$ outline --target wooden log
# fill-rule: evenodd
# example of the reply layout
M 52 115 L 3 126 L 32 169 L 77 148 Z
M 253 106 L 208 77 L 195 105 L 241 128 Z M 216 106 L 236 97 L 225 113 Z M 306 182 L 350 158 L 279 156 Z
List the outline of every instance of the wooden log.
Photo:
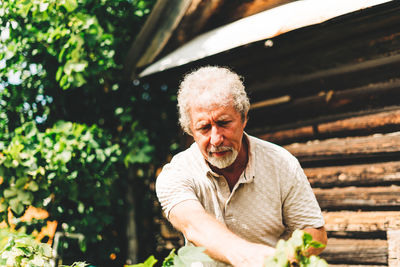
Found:
M 400 132 L 390 133 L 391 134 L 376 135 L 361 137 L 335 138 L 322 141 L 317 140 L 301 144 L 297 143 L 285 146 L 288 150 L 298 158 L 301 163 L 309 163 L 314 161 L 329 160 L 344 160 L 361 158 L 386 157 L 399 158 L 400 154 Z
M 391 132 L 394 132 L 395 130 L 400 128 L 400 110 L 394 110 L 392 111 L 384 112 L 376 114 L 372 114 L 359 117 L 351 118 L 346 119 L 334 122 L 325 123 L 318 125 L 318 134 L 330 136 L 331 135 L 337 135 L 343 132 L 347 133 L 350 132 L 370 132 L 370 133 L 379 131 L 383 130 Z
M 312 186 L 321 188 L 351 186 L 366 186 L 381 185 L 395 183 L 400 183 L 400 162 L 396 161 L 394 162 L 389 162 L 370 164 L 365 164 L 342 166 L 334 166 L 310 168 L 303 168 Z
M 381 108 L 386 106 L 399 104 L 397 100 L 400 96 L 399 87 L 400 89 L 400 79 L 390 79 L 383 82 L 356 87 L 350 89 L 321 92 L 316 92 L 310 96 L 302 95 L 298 96 L 290 95 L 292 100 L 286 103 L 274 106 L 267 106 L 260 108 L 250 110 L 249 117 L 252 118 L 249 122 L 249 128 L 262 128 L 262 123 L 269 126 L 273 125 L 275 126 L 284 124 L 295 121 L 299 122 L 303 120 L 312 118 L 317 119 L 322 116 L 361 110 L 372 108 Z M 267 100 L 268 98 L 262 99 Z
M 323 123 L 309 122 L 313 125 L 300 127 L 292 129 L 276 131 L 262 134 L 257 134 L 260 138 L 274 143 L 283 144 L 287 144 L 291 142 L 295 142 L 311 140 L 315 139 L 350 136 L 361 135 L 367 135 L 375 133 L 384 133 L 398 131 L 400 130 L 400 112 L 399 108 L 394 110 L 385 111 L 377 113 L 359 116 Z
M 323 216 L 325 221 L 325 230 L 333 232 L 349 231 L 356 232 L 366 232 L 387 231 L 393 229 L 400 229 L 400 211 L 380 211 L 372 212 L 350 211 L 338 211 L 336 212 L 331 211 L 327 212 L 323 212 Z
M 375 210 L 385 208 L 393 209 L 394 208 L 400 208 L 400 186 L 390 186 L 386 187 L 354 187 L 336 188 L 326 189 L 314 188 L 314 192 L 319 204 L 323 210 L 353 210 L 360 209 Z
M 343 239 L 329 238 L 327 246 L 320 256 L 325 259 L 326 259 L 328 263 L 347 264 L 375 264 L 386 265 L 388 262 L 388 245 L 386 240 L 356 239 Z

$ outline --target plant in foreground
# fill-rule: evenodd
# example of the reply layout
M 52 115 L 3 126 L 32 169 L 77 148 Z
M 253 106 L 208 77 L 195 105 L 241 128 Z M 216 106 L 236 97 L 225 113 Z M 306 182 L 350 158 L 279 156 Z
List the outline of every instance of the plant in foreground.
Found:
M 314 255 L 309 256 L 307 252 L 311 247 L 320 248 L 325 245 L 313 240 L 311 235 L 301 230 L 295 230 L 289 240 L 280 240 L 277 244 L 275 254 L 265 261 L 265 267 L 288 267 L 292 266 L 307 267 L 328 267 L 327 262 L 319 257 Z M 205 248 L 197 247 L 190 247 L 189 246 L 180 248 L 176 254 L 174 248 L 170 253 L 163 261 L 163 267 L 173 266 L 174 267 L 185 267 L 192 266 L 193 263 L 202 262 L 210 262 L 213 260 L 204 253 Z M 145 262 L 133 265 L 127 265 L 124 267 L 153 267 L 157 261 L 154 256 L 150 256 Z
M 303 231 L 299 230 L 295 230 L 292 235 L 287 241 L 281 240 L 277 243 L 276 248 L 276 252 L 272 257 L 268 258 L 265 264 L 266 267 L 287 267 L 291 266 L 310 267 L 328 267 L 327 262 L 319 257 L 314 255 L 309 256 L 307 251 L 312 247 L 317 248 L 325 247 L 324 245 L 318 242 L 313 240 L 311 235 Z
M 203 262 L 211 262 L 213 261 L 209 256 L 204 253 L 205 248 L 199 247 L 186 246 L 181 248 L 175 254 L 175 249 L 172 250 L 167 257 L 163 261 L 162 267 L 184 267 L 191 266 L 196 263 Z M 152 254 L 145 262 L 137 264 L 131 265 L 125 265 L 125 267 L 152 267 L 158 261 Z
M 0 266 L 3 267 L 51 267 L 50 261 L 52 257 L 52 251 L 51 247 L 47 244 L 38 242 L 29 235 L 19 234 L 12 234 L 9 238 L 7 243 L 1 251 L 0 254 Z M 76 262 L 69 266 L 63 266 L 66 267 L 84 267 L 89 265 L 83 262 Z

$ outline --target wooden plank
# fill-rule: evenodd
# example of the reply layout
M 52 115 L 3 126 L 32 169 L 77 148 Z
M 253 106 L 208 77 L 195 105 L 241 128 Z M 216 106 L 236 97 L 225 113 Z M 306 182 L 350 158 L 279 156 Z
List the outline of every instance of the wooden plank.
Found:
M 391 111 L 374 114 L 358 117 L 345 119 L 340 121 L 325 123 L 318 125 L 318 134 L 331 136 L 332 135 L 338 135 L 338 133 L 344 132 L 348 133 L 349 132 L 375 132 L 390 129 L 389 132 L 394 132 L 395 130 L 400 128 L 400 109 Z
M 374 133 L 384 133 L 398 131 L 400 130 L 400 110 L 390 110 L 377 113 L 337 120 L 335 121 L 323 123 L 313 123 L 313 125 L 300 127 L 292 129 L 276 131 L 262 134 L 257 134 L 260 138 L 274 143 L 283 144 L 287 144 L 291 142 L 296 142 L 316 139 L 349 136 L 362 135 L 366 135 Z
M 400 265 L 400 229 L 398 230 L 389 230 L 387 234 L 388 238 L 388 262 L 389 267 L 399 267 Z
M 375 264 L 386 265 L 388 262 L 388 245 L 386 240 L 360 239 L 343 239 L 329 238 L 327 246 L 320 256 L 325 259 L 328 263 L 347 264 Z
M 322 92 L 315 92 L 307 97 L 307 91 L 301 95 L 297 96 L 289 94 L 292 100 L 286 103 L 274 106 L 267 106 L 256 109 L 251 109 L 248 117 L 252 118 L 249 122 L 249 128 L 254 128 L 261 127 L 261 123 L 268 125 L 280 125 L 290 122 L 299 121 L 312 118 L 318 119 L 319 117 L 328 115 L 372 108 L 381 108 L 384 106 L 399 104 L 397 100 L 400 96 L 399 87 L 400 89 L 400 79 L 390 79 L 383 82 L 379 82 L 374 84 L 369 84 L 344 90 L 341 87 L 336 90 L 330 90 Z M 285 97 L 288 93 L 281 92 Z M 302 87 L 297 90 L 303 91 Z M 261 100 L 268 100 L 267 97 Z
M 296 143 L 284 147 L 298 158 L 300 162 L 308 163 L 309 162 L 324 160 L 335 160 L 357 158 L 367 158 L 385 156 L 399 157 L 400 153 L 400 132 L 390 133 L 391 134 L 374 135 L 363 137 L 336 138 L 320 141 L 318 140 L 300 144 Z
M 386 187 L 349 187 L 325 189 L 315 188 L 313 189 L 316 197 L 320 205 L 323 210 L 337 210 L 342 209 L 346 210 L 365 209 L 371 209 L 375 210 L 383 208 L 387 208 L 391 209 L 396 208 L 400 208 L 400 186 L 390 186 Z
M 380 211 L 372 212 L 350 211 L 339 211 L 335 212 L 332 211 L 328 212 L 323 212 L 323 216 L 325 220 L 325 227 L 327 231 L 333 231 L 338 232 L 343 231 L 364 232 L 383 231 L 387 231 L 393 229 L 400 229 L 400 211 Z
M 340 187 L 354 185 L 352 186 L 366 185 L 370 186 L 387 184 L 400 182 L 400 161 L 396 161 L 390 162 L 369 164 L 365 164 L 342 166 L 334 166 L 310 168 L 303 168 L 313 188 L 314 187 L 324 188 L 337 186 Z
M 125 71 L 131 76 L 130 79 L 135 79 L 137 74 L 135 68 L 144 66 L 152 62 L 162 50 L 171 37 L 176 28 L 193 0 L 161 0 L 156 2 L 149 16 L 135 40 L 132 44 L 129 51 L 124 65 Z

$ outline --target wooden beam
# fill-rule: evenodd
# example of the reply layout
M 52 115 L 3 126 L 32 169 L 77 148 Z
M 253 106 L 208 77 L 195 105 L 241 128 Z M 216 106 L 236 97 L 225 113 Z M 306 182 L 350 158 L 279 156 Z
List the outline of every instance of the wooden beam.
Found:
M 344 160 L 361 158 L 386 157 L 399 158 L 400 154 L 400 132 L 396 132 L 394 133 L 361 137 L 335 138 L 322 141 L 318 140 L 301 144 L 297 143 L 285 146 L 285 148 L 293 154 L 303 163 L 310 163 L 323 160 Z
M 325 227 L 327 231 L 338 232 L 346 231 L 361 232 L 384 231 L 400 229 L 400 211 L 376 211 L 372 212 L 370 211 L 366 212 L 356 211 L 330 211 L 328 212 L 323 212 L 323 216 L 325 221 Z
M 369 133 L 381 131 L 383 129 L 387 132 L 393 132 L 400 128 L 400 110 L 394 110 L 392 111 L 384 112 L 376 114 L 372 114 L 358 117 L 350 118 L 333 122 L 323 123 L 318 126 L 318 134 L 326 136 L 336 136 L 342 133 L 356 132 L 358 133 L 362 132 L 364 133 L 369 132 Z
M 321 117 L 336 114 L 345 113 L 373 108 L 377 109 L 386 106 L 399 104 L 397 100 L 400 96 L 400 79 L 394 79 L 362 86 L 344 90 L 339 90 L 323 92 L 316 92 L 310 96 L 301 88 L 297 88 L 298 92 L 304 92 L 298 96 L 290 95 L 291 101 L 286 103 L 274 106 L 267 106 L 249 111 L 249 116 L 251 119 L 248 124 L 248 128 L 253 129 L 262 128 L 264 126 L 276 126 L 292 122 L 299 122 L 305 119 L 309 121 L 313 119 L 317 121 Z M 353 76 L 352 79 L 358 79 Z M 327 131 L 329 128 L 323 130 Z
M 326 259 L 328 263 L 332 263 L 363 264 L 377 264 L 386 265 L 388 262 L 388 245 L 386 240 L 358 239 L 343 239 L 329 238 L 327 246 L 320 256 L 325 259 Z
M 313 187 L 317 187 L 324 188 L 338 186 L 338 187 L 349 186 L 361 186 L 372 186 L 395 183 L 400 183 L 400 162 L 395 161 L 393 162 L 389 162 L 369 164 L 365 164 L 342 166 L 334 166 L 310 168 L 304 168 L 305 173 Z
M 315 123 L 314 125 L 299 127 L 292 129 L 276 131 L 258 135 L 261 139 L 280 144 L 288 144 L 292 142 L 306 141 L 316 139 L 360 135 L 366 135 L 374 133 L 385 133 L 389 132 L 400 131 L 400 109 L 396 109 L 372 114 L 357 116 L 330 122 Z
M 126 72 L 129 73 L 131 79 L 135 79 L 137 74 L 136 69 L 144 66 L 152 62 L 162 50 L 171 37 L 173 32 L 176 28 L 193 0 L 158 0 L 144 25 L 131 46 L 126 59 L 124 67 Z
M 315 188 L 313 189 L 320 206 L 324 210 L 338 210 L 343 209 L 347 210 L 364 209 L 373 209 L 375 210 L 385 208 L 400 208 L 400 186 L 389 186 L 387 187 L 353 187 L 337 188 L 325 189 Z
M 224 0 L 193 0 L 179 24 L 179 26 L 173 34 L 161 55 L 160 56 L 166 55 L 181 46 L 206 30 L 210 30 L 210 28 L 206 29 L 205 28 L 208 23 L 213 16 L 221 9 L 226 1 Z M 216 28 L 221 25 L 212 24 L 212 28 Z

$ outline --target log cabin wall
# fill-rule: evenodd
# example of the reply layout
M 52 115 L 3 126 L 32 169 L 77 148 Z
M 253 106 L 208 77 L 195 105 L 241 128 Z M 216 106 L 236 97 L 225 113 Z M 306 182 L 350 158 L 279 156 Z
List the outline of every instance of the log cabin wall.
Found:
M 175 88 L 183 73 L 202 65 L 226 65 L 242 75 L 252 103 L 247 130 L 251 134 L 283 146 L 296 156 L 302 165 L 323 211 L 329 238 L 327 247 L 322 255 L 331 266 L 400 266 L 400 4 L 398 0 L 389 3 L 339 17 L 320 24 L 296 30 L 271 39 L 253 43 L 153 75 L 149 79 L 161 81 Z M 163 225 L 165 239 L 169 242 L 180 238 L 168 225 Z
M 296 31 L 265 42 L 263 50 L 268 50 L 268 59 L 264 58 L 249 60 L 248 69 L 243 71 L 252 100 L 252 107 L 247 131 L 263 139 L 282 145 L 297 157 L 305 170 L 325 217 L 329 240 L 325 252 L 321 255 L 333 266 L 400 266 L 399 236 L 400 222 L 400 16 L 398 4 L 391 3 L 382 8 L 342 17 L 323 24 Z

